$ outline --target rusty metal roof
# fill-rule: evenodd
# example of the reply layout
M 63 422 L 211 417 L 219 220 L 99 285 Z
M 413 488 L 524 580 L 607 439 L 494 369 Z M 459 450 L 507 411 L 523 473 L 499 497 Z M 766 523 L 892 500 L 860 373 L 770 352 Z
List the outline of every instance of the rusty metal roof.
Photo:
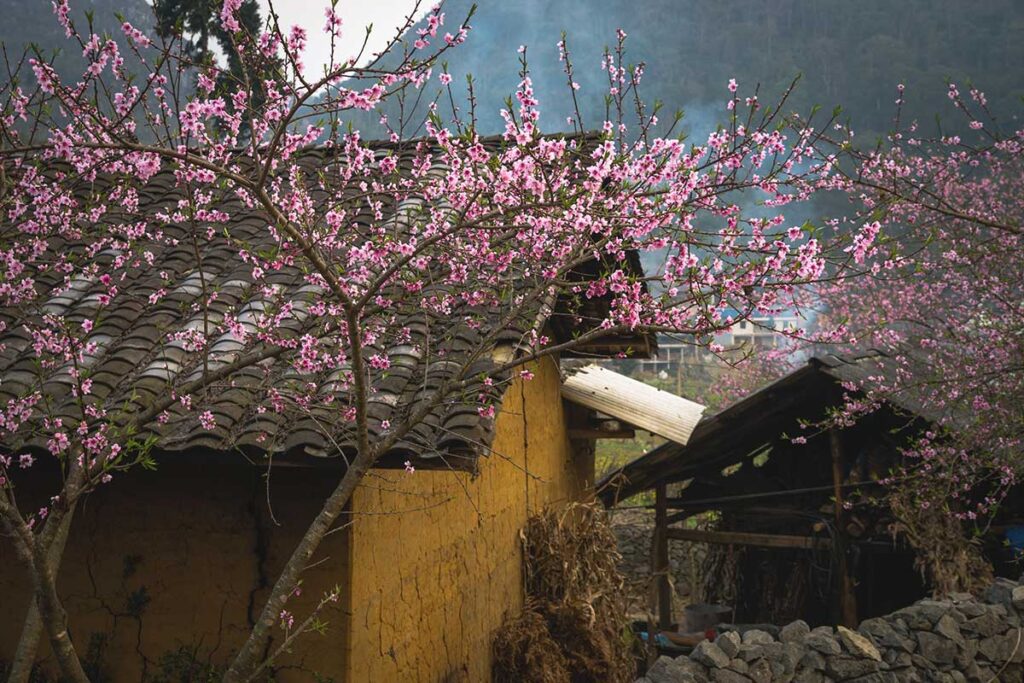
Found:
M 251 250 L 276 248 L 263 212 L 246 206 L 233 194 L 226 193 L 217 207 L 231 217 L 224 229 L 232 239 L 209 239 L 173 222 L 166 225 L 167 244 L 152 244 L 152 265 L 138 268 L 138 277 L 119 283 L 117 296 L 97 320 L 87 340 L 96 346 L 84 361 L 93 383 L 89 400 L 133 415 L 146 409 L 155 399 L 180 390 L 205 372 L 215 373 L 254 348 L 219 326 L 229 311 L 246 331 L 256 330 L 256 317 L 273 306 L 255 286 L 251 266 L 242 260 L 237 243 Z M 348 367 L 301 375 L 287 359 L 294 351 L 286 349 L 238 372 L 196 398 L 191 411 L 174 402 L 164 423 L 150 426 L 158 450 L 172 453 L 241 451 L 249 456 L 338 456 L 354 449 L 353 429 L 337 416 L 350 399 L 340 382 Z M 371 438 L 383 434 L 385 422 L 396 423 L 471 356 L 502 312 L 467 308 L 441 319 L 422 310 L 406 311 L 396 325 L 408 331 L 404 339 L 383 341 L 367 352 L 388 356 L 390 371 L 374 375 L 369 408 Z M 483 376 L 497 367 L 488 354 L 472 361 L 466 376 L 476 378 L 466 391 L 439 404 L 389 454 L 435 461 L 436 466 L 471 466 L 477 454 L 485 452 L 493 434 L 493 421 L 477 414 Z M 69 428 L 76 426 L 78 412 L 72 394 L 71 365 L 43 370 L 36 360 L 31 339 L 18 320 L 23 311 L 0 311 L 7 328 L 0 337 L 0 403 L 40 388 Z M 95 279 L 79 278 L 59 290 L 61 279 L 49 273 L 38 276 L 36 286 L 56 292 L 35 315 L 61 316 L 71 326 L 96 317 L 105 286 Z M 321 298 L 322 291 L 309 283 L 299 267 L 283 267 L 266 278 L 295 313 L 284 321 L 284 336 L 294 339 L 311 332 L 309 308 Z M 169 209 L 184 196 L 168 169 L 152 177 L 139 196 L 139 206 L 131 214 L 112 210 L 103 221 L 128 221 Z M 516 346 L 539 312 L 531 309 L 497 332 L 495 346 Z M 311 176 L 330 172 L 332 154 L 317 148 L 304 152 L 298 164 Z M 173 334 L 189 328 L 218 334 L 205 354 L 193 352 Z M 285 409 L 274 409 L 272 397 L 302 395 L 315 385 L 317 398 L 331 398 L 305 409 L 290 401 Z M 204 284 L 218 295 L 205 312 L 198 303 Z M 207 409 L 215 416 L 216 427 L 207 431 L 196 416 Z M 9 449 L 44 445 L 29 438 L 24 443 L 2 444 Z M 153 304 L 150 296 L 165 286 L 171 290 Z M 59 248 L 83 250 L 87 245 L 69 244 Z M 468 315 L 483 325 L 466 325 Z M 83 190 L 95 191 L 102 178 Z M 403 208 L 386 207 L 393 217 Z M 201 272 L 194 256 L 201 250 Z
M 596 486 L 606 506 L 651 488 L 658 484 L 682 481 L 705 471 L 717 471 L 742 459 L 761 445 L 781 437 L 786 430 L 798 429 L 799 418 L 815 420 L 824 418 L 826 407 L 841 403 L 844 383 L 855 383 L 859 386 L 889 372 L 888 357 L 879 351 L 870 350 L 857 354 L 823 354 L 809 359 L 807 363 L 781 378 L 744 397 L 712 415 L 707 415 L 697 424 L 687 444 L 669 441 L 605 476 Z M 942 417 L 927 409 L 909 392 L 886 395 L 886 400 L 897 409 L 931 422 L 937 422 Z

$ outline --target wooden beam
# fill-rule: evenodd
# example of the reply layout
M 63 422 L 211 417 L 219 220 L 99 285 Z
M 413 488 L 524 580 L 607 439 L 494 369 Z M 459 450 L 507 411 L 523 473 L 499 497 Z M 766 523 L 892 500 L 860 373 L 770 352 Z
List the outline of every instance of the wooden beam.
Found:
M 607 430 L 595 428 L 570 428 L 567 436 L 571 439 L 631 439 L 635 438 L 635 431 L 631 429 Z
M 836 554 L 837 560 L 838 600 L 837 609 L 840 623 L 849 628 L 856 628 L 858 622 L 856 599 L 853 579 L 851 575 L 846 551 L 848 546 L 843 501 L 843 456 L 839 430 L 833 426 L 829 431 L 832 466 L 835 524 L 835 532 L 839 546 Z
M 683 509 L 692 510 L 696 508 L 707 507 L 771 498 L 801 495 L 811 493 L 835 492 L 835 483 L 827 485 L 784 490 L 771 491 L 696 499 L 678 498 L 669 498 L 666 505 L 670 509 Z M 843 484 L 839 487 L 842 490 L 884 486 L 906 480 L 904 478 L 893 478 L 887 483 L 875 480 Z
M 742 545 L 759 547 L 801 549 L 819 549 L 828 548 L 831 544 L 830 539 L 802 536 L 739 532 L 713 531 L 707 530 L 675 528 L 669 527 L 666 534 L 668 539 L 726 545 Z
M 667 511 L 665 504 L 667 497 L 666 484 L 661 484 L 656 487 L 655 522 L 652 575 L 655 579 L 657 598 L 659 622 L 659 627 L 663 629 L 670 629 L 672 625 L 672 589 L 669 577 L 670 566 L 669 565 Z

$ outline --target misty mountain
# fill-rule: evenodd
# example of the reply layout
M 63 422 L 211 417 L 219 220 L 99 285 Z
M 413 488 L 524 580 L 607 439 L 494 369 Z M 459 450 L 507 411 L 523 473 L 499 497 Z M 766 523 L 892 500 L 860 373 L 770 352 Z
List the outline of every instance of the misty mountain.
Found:
M 4 46 L 6 58 L 13 66 L 31 45 L 36 45 L 45 59 L 54 58 L 54 66 L 63 78 L 78 79 L 86 65 L 79 46 L 67 39 L 53 12 L 51 4 L 48 0 L 0 0 L 0 41 Z M 81 32 L 87 27 L 91 14 L 93 31 L 101 35 L 108 34 L 119 39 L 121 35 L 118 13 L 135 26 L 148 32 L 154 23 L 152 8 L 146 0 L 81 0 L 71 3 L 71 18 Z M 30 51 L 28 57 L 35 57 L 34 53 Z M 6 69 L 2 77 L 6 80 Z
M 704 130 L 724 118 L 728 79 L 736 78 L 748 94 L 760 83 L 762 102 L 773 103 L 797 74 L 803 77 L 786 109 L 806 113 L 817 103 L 828 113 L 838 104 L 861 135 L 873 137 L 891 128 L 899 82 L 907 86 L 903 122 L 915 119 L 934 131 L 936 113 L 941 115 L 943 128 L 963 129 L 965 121 L 948 103 L 946 83 L 949 78 L 962 87 L 971 82 L 987 94 L 992 111 L 1004 121 L 1021 115 L 1024 90 L 1024 3 L 1019 0 L 903 0 L 894 3 L 888 0 L 731 0 L 725 3 L 700 0 L 523 0 L 515 2 L 480 0 L 468 40 L 447 56 L 448 68 L 463 93 L 466 73 L 475 76 L 481 132 L 498 132 L 504 126 L 497 112 L 518 83 L 518 46 L 526 45 L 533 81 L 541 102 L 543 130 L 568 130 L 565 119 L 573 112 L 556 46 L 564 29 L 581 88 L 577 93 L 587 127 L 598 127 L 604 116 L 607 79 L 599 64 L 604 47 L 613 44 L 617 27 L 627 32 L 627 61 L 647 65 L 640 92 L 650 103 L 656 98 L 665 102 L 663 121 L 678 109 L 686 110 L 690 128 Z M 470 10 L 471 0 L 448 0 L 444 5 L 447 29 L 457 26 Z

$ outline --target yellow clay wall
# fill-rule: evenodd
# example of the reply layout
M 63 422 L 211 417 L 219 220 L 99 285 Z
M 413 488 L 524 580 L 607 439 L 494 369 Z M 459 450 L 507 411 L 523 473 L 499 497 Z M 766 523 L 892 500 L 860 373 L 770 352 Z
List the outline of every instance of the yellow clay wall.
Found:
M 530 514 L 549 504 L 576 500 L 592 484 L 593 460 L 585 455 L 574 457 L 567 437 L 556 364 L 546 358 L 536 369 L 533 380 L 516 383 L 505 395 L 497 421 L 492 455 L 481 460 L 479 475 L 438 471 L 377 472 L 360 487 L 353 501 L 352 556 L 356 559 L 349 596 L 352 621 L 348 631 L 351 681 L 392 681 L 434 683 L 490 680 L 491 637 L 507 614 L 518 612 L 523 600 L 520 532 Z
M 422 682 L 489 681 L 491 637 L 507 614 L 519 611 L 523 601 L 520 532 L 530 514 L 549 504 L 577 499 L 592 485 L 593 461 L 585 453 L 574 458 L 567 438 L 556 363 L 548 358 L 534 368 L 535 378 L 509 388 L 497 418 L 493 454 L 481 460 L 478 475 L 440 471 L 374 470 L 353 496 L 348 527 L 329 536 L 306 574 L 301 595 L 293 600 L 295 614 L 305 614 L 320 596 L 338 584 L 342 599 L 325 612 L 326 634 L 304 636 L 277 676 L 277 681 Z M 201 661 L 223 663 L 240 644 L 280 567 L 340 475 L 337 471 L 281 468 L 272 471 L 269 501 L 261 468 L 187 463 L 163 462 L 157 472 L 134 471 L 89 496 L 76 516 L 58 583 L 69 613 L 72 635 L 83 656 L 93 648 L 100 671 L 97 680 L 140 681 L 168 671 L 168 656 L 193 651 Z M 31 591 L 8 539 L 0 537 L 0 662 L 11 658 Z M 53 671 L 47 644 L 39 650 Z

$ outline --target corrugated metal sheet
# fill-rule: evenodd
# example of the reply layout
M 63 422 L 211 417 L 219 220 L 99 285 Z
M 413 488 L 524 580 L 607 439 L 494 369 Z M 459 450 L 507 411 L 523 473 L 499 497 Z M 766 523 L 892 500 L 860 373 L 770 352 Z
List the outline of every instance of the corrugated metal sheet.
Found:
M 609 415 L 634 426 L 651 432 L 679 444 L 686 444 L 703 413 L 705 406 L 667 392 L 596 365 L 589 365 L 571 374 L 563 383 L 562 392 L 563 397 L 573 402 Z

